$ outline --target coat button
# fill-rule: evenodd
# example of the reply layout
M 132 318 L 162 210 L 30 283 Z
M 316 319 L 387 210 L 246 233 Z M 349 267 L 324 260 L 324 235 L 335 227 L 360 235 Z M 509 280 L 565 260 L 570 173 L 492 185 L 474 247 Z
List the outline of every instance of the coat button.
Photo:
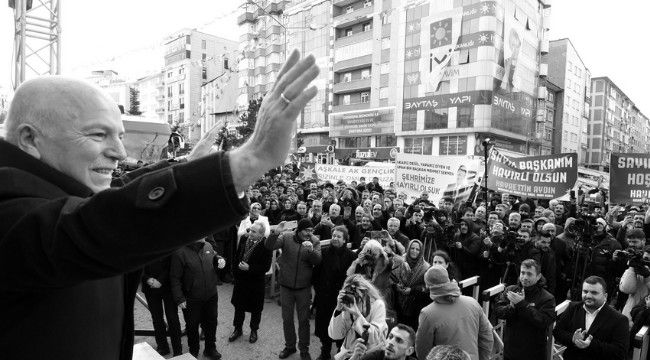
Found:
M 165 193 L 165 189 L 162 187 L 156 187 L 150 191 L 148 195 L 148 198 L 153 201 L 160 199 L 164 194 Z

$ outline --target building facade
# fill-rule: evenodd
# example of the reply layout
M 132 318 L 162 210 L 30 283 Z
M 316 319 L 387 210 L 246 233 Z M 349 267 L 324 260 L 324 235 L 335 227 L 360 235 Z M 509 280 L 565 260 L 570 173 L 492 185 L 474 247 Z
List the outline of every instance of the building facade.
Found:
M 125 113 L 129 111 L 130 107 L 130 100 L 129 89 L 133 84 L 129 83 L 120 77 L 118 73 L 112 70 L 95 70 L 97 71 L 92 71 L 90 76 L 86 77 L 86 79 L 100 87 L 121 107 L 122 107 Z
M 158 122 L 166 122 L 165 113 L 165 99 L 164 92 L 165 88 L 164 83 L 164 72 L 159 71 L 151 75 L 143 77 L 135 81 L 133 85 L 139 92 L 139 109 L 143 116 L 148 119 L 154 119 Z
M 483 155 L 482 140 L 490 137 L 499 148 L 522 154 L 540 154 L 541 144 L 534 123 L 538 99 L 546 100 L 546 88 L 540 85 L 540 59 L 548 50 L 547 34 L 550 4 L 535 0 L 503 2 L 467 0 L 417 2 L 396 0 L 386 1 L 344 1 L 334 1 L 333 97 L 330 118 L 330 136 L 336 138 L 339 149 L 388 149 L 397 146 L 402 152 L 431 155 Z
M 608 77 L 597 77 L 591 79 L 591 114 L 589 130 L 589 150 L 587 162 L 587 166 L 594 169 L 608 171 L 611 152 L 646 153 L 650 150 L 650 120 L 641 112 L 630 98 Z
M 569 153 L 574 152 L 578 154 L 578 164 L 585 164 L 588 158 L 588 127 L 590 110 L 591 80 L 590 72 L 569 39 L 560 39 L 549 42 L 549 52 L 545 59 L 548 64 L 548 76 L 549 80 L 564 90 L 562 105 L 557 111 L 562 115 L 562 121 L 556 123 L 555 132 L 555 148 L 557 153 Z
M 232 67 L 227 71 L 210 80 L 201 86 L 201 100 L 200 104 L 201 114 L 201 137 L 213 127 L 226 125 L 231 132 L 239 123 L 238 114 L 237 99 L 239 94 L 238 87 L 238 72 Z
M 201 94 L 201 85 L 216 77 L 229 71 L 230 66 L 237 62 L 237 42 L 201 32 L 194 29 L 184 29 L 168 37 L 165 43 L 164 89 L 165 103 L 165 117 L 168 124 L 179 125 L 187 139 L 192 145 L 200 139 L 201 129 L 201 110 L 200 106 Z

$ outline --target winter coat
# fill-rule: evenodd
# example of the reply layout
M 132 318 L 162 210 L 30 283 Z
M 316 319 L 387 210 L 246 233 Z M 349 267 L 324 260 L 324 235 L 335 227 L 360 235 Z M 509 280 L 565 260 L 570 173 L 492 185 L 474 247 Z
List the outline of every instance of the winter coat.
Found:
M 277 262 L 280 268 L 278 283 L 282 286 L 294 290 L 300 290 L 311 286 L 313 267 L 321 262 L 321 254 L 320 241 L 313 234 L 308 240 L 313 244 L 313 248 L 309 250 L 302 245 L 303 240 L 299 239 L 299 235 L 295 232 L 285 232 L 282 234 L 273 234 L 265 240 L 265 246 L 271 250 L 281 249 L 282 253 Z
M 422 244 L 419 240 L 415 239 L 409 243 L 405 253 L 405 266 L 400 267 L 399 282 L 396 288 L 398 313 L 406 317 L 410 317 L 417 316 L 422 308 L 430 303 L 429 293 L 424 281 L 424 275 L 430 266 L 430 264 L 424 260 L 422 250 L 417 258 L 414 261 L 408 260 L 410 247 L 415 243 L 419 244 L 422 249 Z M 403 290 L 407 288 L 411 289 L 407 295 Z M 413 263 L 413 266 L 408 264 Z
M 355 259 L 357 255 L 344 245 L 340 248 L 336 248 L 331 245 L 322 250 L 322 260 L 314 269 L 312 280 L 314 286 L 315 294 L 314 302 L 316 307 L 315 330 L 315 335 L 320 338 L 328 335 L 327 330 L 331 316 L 337 304 L 337 298 L 339 293 L 346 278 L 346 274 L 347 270 Z
M 195 242 L 184 247 L 176 251 L 171 257 L 170 279 L 172 295 L 176 304 L 180 304 L 188 300 L 196 300 L 205 301 L 217 295 L 218 278 L 217 273 L 218 267 L 217 263 L 219 259 L 223 259 L 221 256 L 217 255 L 212 246 L 206 242 Z
M 243 259 L 247 249 L 248 235 L 245 235 L 240 242 L 233 264 L 233 269 L 234 285 L 231 302 L 236 308 L 248 312 L 262 311 L 264 303 L 266 273 L 270 268 L 272 260 L 272 251 L 266 248 L 262 239 L 248 250 L 248 260 Z M 245 261 L 249 266 L 248 271 L 240 270 L 238 265 L 241 261 Z
M 544 289 L 544 276 L 535 285 L 525 288 L 521 284 L 508 286 L 499 297 L 495 309 L 496 318 L 506 320 L 503 342 L 505 346 L 504 353 L 505 358 L 516 359 L 542 360 L 547 359 L 546 350 L 549 326 L 555 321 L 555 300 L 552 294 Z M 512 307 L 506 295 L 508 291 L 519 292 L 524 289 L 524 299 Z
M 619 289 L 621 292 L 629 295 L 621 313 L 627 317 L 630 322 L 631 327 L 633 319 L 630 311 L 637 305 L 645 303 L 645 298 L 650 292 L 649 290 L 650 286 L 650 277 L 643 278 L 642 276 L 636 274 L 634 268 L 630 267 L 623 274 L 620 280 Z

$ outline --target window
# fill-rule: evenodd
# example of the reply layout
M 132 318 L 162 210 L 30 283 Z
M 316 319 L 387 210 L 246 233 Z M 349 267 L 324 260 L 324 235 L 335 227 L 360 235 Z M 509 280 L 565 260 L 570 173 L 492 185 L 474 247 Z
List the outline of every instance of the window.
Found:
M 178 86 L 179 91 L 179 95 L 183 95 L 184 93 L 184 83 L 179 83 Z
M 173 95 L 172 86 L 168 86 L 167 89 L 167 95 L 168 97 L 172 97 Z
M 376 141 L 376 146 L 379 147 L 383 147 L 396 146 L 396 137 L 393 135 L 380 135 L 382 136 L 377 136 L 375 137 Z
M 415 112 L 411 112 L 409 113 L 404 113 L 402 119 L 402 131 L 412 131 L 416 130 L 417 118 L 417 113 Z
M 201 49 L 205 49 L 207 48 L 207 44 L 206 40 L 202 40 L 201 43 Z
M 471 91 L 475 90 L 476 86 L 476 77 L 470 77 L 468 78 L 464 78 L 458 79 L 458 92 L 462 92 Z
M 207 68 L 203 67 L 202 70 L 202 78 L 203 80 L 207 80 Z
M 370 69 L 365 69 L 361 71 L 361 78 L 364 79 L 369 79 L 370 77 Z
M 463 49 L 459 51 L 459 64 L 466 64 L 472 62 L 476 62 L 477 60 L 478 48 L 472 48 L 470 49 Z
M 435 94 L 448 94 L 450 91 L 450 81 L 448 80 L 444 80 L 446 81 L 440 81 L 439 83 L 436 91 Z
M 184 122 L 184 112 L 179 112 L 179 121 L 180 123 Z
M 350 13 L 354 11 L 354 7 L 352 5 L 348 5 L 345 10 L 346 13 Z
M 385 12 L 381 14 L 381 21 L 382 25 L 386 25 L 389 24 L 389 15 Z
M 171 78 L 173 75 L 173 71 L 172 73 L 171 71 L 167 73 L 167 78 Z
M 441 136 L 440 139 L 440 148 L 439 155 L 467 155 L 467 136 Z
M 363 24 L 363 31 L 366 32 L 371 30 L 372 28 L 372 23 L 368 22 L 368 23 Z
M 223 65 L 224 69 L 229 69 L 229 62 L 227 58 L 223 60 Z
M 367 7 L 372 7 L 373 4 L 371 0 L 365 0 L 364 3 L 364 8 Z
M 462 22 L 461 29 L 461 35 L 466 35 L 478 32 L 479 30 L 479 18 L 475 18 L 473 19 L 467 20 Z
M 380 99 L 384 99 L 388 98 L 388 87 L 381 87 L 379 93 L 379 97 Z
M 184 101 L 184 96 L 181 96 L 179 99 L 179 107 L 180 109 L 184 109 L 185 104 Z
M 473 115 L 473 106 L 469 106 L 457 107 L 457 128 L 466 128 L 474 126 Z
M 350 96 L 349 94 L 345 94 L 344 96 L 343 94 L 342 100 L 342 104 L 345 105 L 350 105 Z
M 202 58 L 201 56 L 202 62 L 205 62 L 207 59 L 207 54 L 203 53 L 202 54 Z
M 425 111 L 425 117 L 424 128 L 425 130 L 438 129 L 446 129 L 448 126 L 448 109 L 446 108 L 444 109 L 439 109 L 429 110 Z
M 184 67 L 180 67 L 178 72 L 180 76 L 181 75 L 184 74 L 185 70 L 184 72 L 185 68 Z
M 386 62 L 387 63 L 382 63 L 380 66 L 380 74 L 388 74 L 390 71 L 390 63 Z
M 168 101 L 167 104 L 167 109 L 168 111 L 171 110 L 171 106 L 172 102 L 170 101 Z
M 404 152 L 406 153 L 415 154 L 432 155 L 432 143 L 433 137 L 428 137 L 422 138 L 421 136 L 416 138 L 405 138 L 405 143 Z
M 361 98 L 361 103 L 368 103 L 369 101 L 369 92 L 362 92 L 360 96 Z
M 346 82 L 344 83 L 351 82 L 352 75 L 349 71 L 348 73 L 344 73 L 342 78 L 341 82 Z
M 346 29 L 345 32 L 345 36 L 348 37 L 353 35 L 353 33 L 352 29 Z
M 170 125 L 173 121 L 173 116 L 172 114 L 168 114 L 168 122 Z

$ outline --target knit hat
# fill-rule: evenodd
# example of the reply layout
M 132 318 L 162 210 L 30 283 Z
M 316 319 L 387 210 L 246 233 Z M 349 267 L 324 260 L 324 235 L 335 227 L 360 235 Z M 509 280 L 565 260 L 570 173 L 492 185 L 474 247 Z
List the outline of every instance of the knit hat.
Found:
M 296 232 L 299 232 L 308 228 L 312 228 L 314 227 L 311 221 L 311 220 L 304 218 L 306 219 L 301 219 L 298 223 L 297 227 Z
M 443 284 L 451 282 L 450 281 L 447 269 L 439 265 L 432 265 L 426 272 L 424 278 L 427 287 L 430 287 Z
M 600 224 L 604 227 L 605 227 L 607 226 L 607 222 L 602 218 L 598 218 L 597 217 L 596 222 Z
M 443 267 L 439 265 L 432 265 L 427 271 L 424 276 L 426 286 L 428 287 L 430 293 L 430 297 L 435 300 L 436 297 L 447 296 L 459 297 L 461 293 L 458 284 L 454 281 L 450 281 L 447 270 Z

